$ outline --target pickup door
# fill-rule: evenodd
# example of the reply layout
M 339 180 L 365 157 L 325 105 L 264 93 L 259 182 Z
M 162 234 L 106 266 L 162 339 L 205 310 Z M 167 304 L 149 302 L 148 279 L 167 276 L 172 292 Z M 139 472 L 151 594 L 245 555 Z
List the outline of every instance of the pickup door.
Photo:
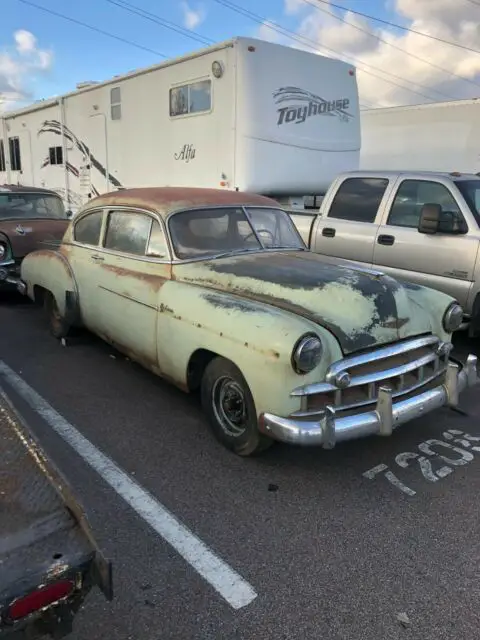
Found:
M 354 261 L 372 267 L 375 242 L 381 219 L 381 206 L 388 184 L 388 179 L 381 177 L 348 177 L 340 180 L 337 185 L 332 185 L 332 196 L 326 198 L 322 205 L 322 214 L 317 218 L 312 232 L 311 249 L 318 253 L 335 258 L 341 258 Z
M 401 176 L 390 193 L 376 237 L 373 260 L 374 266 L 398 278 L 435 288 L 456 298 L 465 308 L 472 283 L 478 244 L 478 240 L 468 228 L 468 223 L 462 211 L 463 198 L 452 181 L 433 177 L 429 180 L 406 176 Z M 435 203 L 440 205 L 444 216 L 449 225 L 448 232 L 439 232 L 433 235 L 419 234 L 418 227 L 421 209 L 425 203 Z

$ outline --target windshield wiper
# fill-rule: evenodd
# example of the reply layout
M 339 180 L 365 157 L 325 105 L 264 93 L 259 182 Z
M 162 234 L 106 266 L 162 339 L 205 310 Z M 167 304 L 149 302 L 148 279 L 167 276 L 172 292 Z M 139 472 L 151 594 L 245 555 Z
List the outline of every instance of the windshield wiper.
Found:
M 254 247 L 256 248 L 252 248 L 232 249 L 230 250 L 220 254 L 215 254 L 210 257 L 219 258 L 232 255 L 236 255 L 244 253 L 260 251 L 264 250 L 263 249 L 262 247 Z

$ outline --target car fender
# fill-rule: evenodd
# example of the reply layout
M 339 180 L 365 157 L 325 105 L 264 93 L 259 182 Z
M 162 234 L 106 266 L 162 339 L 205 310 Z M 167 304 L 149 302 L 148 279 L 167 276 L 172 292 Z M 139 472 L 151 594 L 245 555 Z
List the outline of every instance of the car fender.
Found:
M 258 414 L 267 411 L 285 415 L 299 409 L 300 399 L 289 395 L 295 387 L 323 380 L 328 366 L 333 362 L 342 358 L 342 352 L 336 338 L 326 329 L 294 313 L 281 310 L 266 303 L 249 300 L 238 295 L 216 291 L 199 286 L 170 281 L 165 283 L 160 292 L 158 331 L 158 356 L 161 373 L 181 387 L 188 387 L 188 365 L 193 354 L 200 349 L 212 352 L 233 362 L 241 371 L 251 390 Z M 315 370 L 305 375 L 296 374 L 292 366 L 292 352 L 298 340 L 307 333 L 314 333 L 321 338 L 324 349 L 322 361 Z
M 29 253 L 23 260 L 21 266 L 21 279 L 27 286 L 27 295 L 34 301 L 39 287 L 51 292 L 55 298 L 59 311 L 72 324 L 77 321 L 79 313 L 78 298 L 78 290 L 73 271 L 67 257 L 59 251 L 43 249 Z

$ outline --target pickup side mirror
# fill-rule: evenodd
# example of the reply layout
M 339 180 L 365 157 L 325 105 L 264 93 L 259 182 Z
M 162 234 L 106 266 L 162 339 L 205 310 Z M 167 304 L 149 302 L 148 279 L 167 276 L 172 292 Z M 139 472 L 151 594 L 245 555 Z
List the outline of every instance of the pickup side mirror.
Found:
M 434 235 L 439 231 L 441 215 L 442 215 L 442 207 L 436 203 L 427 203 L 422 206 L 418 228 L 419 233 Z

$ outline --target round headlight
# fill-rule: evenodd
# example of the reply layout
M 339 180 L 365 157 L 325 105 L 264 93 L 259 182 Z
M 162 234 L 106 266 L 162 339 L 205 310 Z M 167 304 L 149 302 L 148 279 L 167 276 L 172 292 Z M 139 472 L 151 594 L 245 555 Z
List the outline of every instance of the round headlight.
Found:
M 463 321 L 463 316 L 464 316 L 462 307 L 456 302 L 450 305 L 446 311 L 443 317 L 443 326 L 446 332 L 451 333 L 458 330 Z
M 0 260 L 3 260 L 5 257 L 7 252 L 6 247 L 3 243 L 0 243 Z
M 295 371 L 302 374 L 310 372 L 317 367 L 321 360 L 323 353 L 323 346 L 321 341 L 317 336 L 309 335 L 301 338 L 296 345 L 292 354 L 292 364 Z

